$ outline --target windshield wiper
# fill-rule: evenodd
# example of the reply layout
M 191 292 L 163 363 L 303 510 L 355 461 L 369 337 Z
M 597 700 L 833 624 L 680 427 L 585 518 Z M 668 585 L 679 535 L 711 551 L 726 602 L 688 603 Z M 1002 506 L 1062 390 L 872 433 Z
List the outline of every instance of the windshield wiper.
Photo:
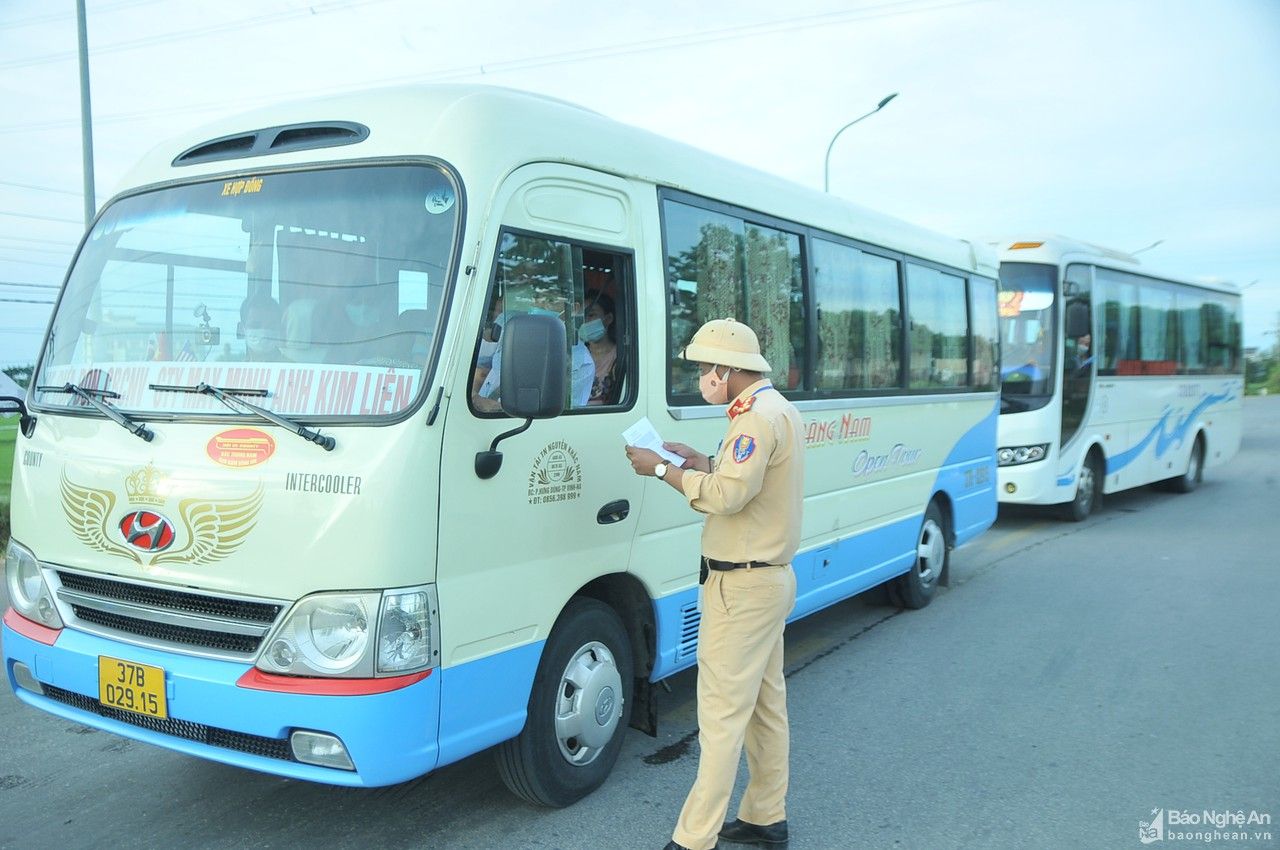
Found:
M 121 394 L 112 391 L 95 389 L 87 389 L 69 382 L 61 386 L 37 386 L 36 391 L 56 393 L 67 393 L 75 395 L 95 408 L 106 417 L 132 433 L 148 442 L 153 441 L 154 433 L 144 425 L 137 423 L 105 402 L 94 397 L 99 394 L 104 399 L 119 399 Z
M 332 451 L 337 443 L 332 436 L 323 435 L 288 419 L 242 399 L 237 396 L 244 395 L 263 397 L 268 396 L 268 391 L 264 389 L 234 388 L 218 388 L 202 381 L 199 385 L 180 385 L 148 384 L 151 390 L 166 392 L 184 392 L 210 395 L 217 398 L 229 407 L 239 406 L 256 414 L 270 422 L 288 430 L 328 451 Z

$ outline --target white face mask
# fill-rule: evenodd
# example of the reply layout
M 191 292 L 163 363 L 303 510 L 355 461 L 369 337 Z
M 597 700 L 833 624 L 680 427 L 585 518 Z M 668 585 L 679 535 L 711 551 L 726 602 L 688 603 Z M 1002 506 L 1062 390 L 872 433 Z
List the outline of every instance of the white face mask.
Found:
M 605 336 L 605 326 L 602 319 L 597 318 L 582 323 L 579 327 L 579 337 L 582 342 L 596 342 Z
M 494 354 L 498 349 L 500 343 L 487 341 L 482 339 L 479 345 L 479 349 L 477 359 L 477 365 L 483 367 L 491 367 Z
M 266 347 L 266 329 L 262 328 L 246 328 L 244 332 L 244 336 L 247 348 L 253 351 L 260 351 Z

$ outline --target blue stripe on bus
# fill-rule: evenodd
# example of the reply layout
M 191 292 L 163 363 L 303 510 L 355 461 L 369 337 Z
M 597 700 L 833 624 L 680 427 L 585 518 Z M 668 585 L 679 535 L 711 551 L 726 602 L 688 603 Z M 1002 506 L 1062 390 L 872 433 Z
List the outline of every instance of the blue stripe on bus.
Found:
M 1107 474 L 1112 474 L 1124 468 L 1138 458 L 1154 440 L 1156 444 L 1155 457 L 1161 458 L 1173 444 L 1180 444 L 1185 438 L 1190 427 L 1206 409 L 1215 404 L 1232 400 L 1233 393 L 1209 394 L 1166 434 L 1165 426 L 1173 412 L 1170 408 L 1166 409 L 1152 429 L 1134 446 L 1107 459 Z
M 799 619 L 905 573 L 914 565 L 917 541 L 923 513 L 917 513 L 904 519 L 798 554 L 792 563 L 797 576 L 797 603 L 788 621 Z M 991 411 L 962 436 L 943 461 L 932 492 L 945 492 L 951 502 L 956 546 L 968 541 L 989 527 L 997 516 L 995 447 L 999 405 L 993 402 Z M 656 681 L 692 666 L 697 660 L 681 640 L 697 622 L 691 607 L 697 596 L 696 587 L 654 600 L 659 652 L 650 680 Z

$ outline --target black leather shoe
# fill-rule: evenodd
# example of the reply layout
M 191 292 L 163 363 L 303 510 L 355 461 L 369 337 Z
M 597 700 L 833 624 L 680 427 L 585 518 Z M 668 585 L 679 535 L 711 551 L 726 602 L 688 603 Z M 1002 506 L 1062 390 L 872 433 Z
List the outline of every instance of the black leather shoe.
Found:
M 665 846 L 664 850 L 690 850 L 672 840 Z M 711 850 L 718 850 L 719 846 L 718 844 Z
M 788 844 L 788 832 L 787 821 L 783 820 L 769 825 L 756 825 L 737 819 L 724 823 L 719 833 L 719 837 L 729 842 L 767 846 L 778 846 Z

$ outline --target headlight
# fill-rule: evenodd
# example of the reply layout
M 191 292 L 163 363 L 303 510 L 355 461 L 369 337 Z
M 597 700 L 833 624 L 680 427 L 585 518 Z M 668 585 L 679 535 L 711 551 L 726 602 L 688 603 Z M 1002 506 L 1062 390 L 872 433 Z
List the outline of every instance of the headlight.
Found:
M 255 666 L 267 672 L 288 675 L 369 678 L 379 675 L 398 675 L 432 666 L 437 651 L 434 587 L 377 592 L 319 593 L 299 600 L 265 644 Z
M 61 629 L 63 624 L 54 604 L 52 595 L 44 579 L 40 565 L 32 552 L 10 540 L 5 556 L 5 570 L 10 600 L 15 610 L 26 618 L 50 628 Z
M 1047 456 L 1049 444 L 1037 444 L 1036 445 L 1009 447 L 1002 447 L 998 449 L 997 456 L 999 466 L 1008 466 L 1029 463 L 1041 460 Z

